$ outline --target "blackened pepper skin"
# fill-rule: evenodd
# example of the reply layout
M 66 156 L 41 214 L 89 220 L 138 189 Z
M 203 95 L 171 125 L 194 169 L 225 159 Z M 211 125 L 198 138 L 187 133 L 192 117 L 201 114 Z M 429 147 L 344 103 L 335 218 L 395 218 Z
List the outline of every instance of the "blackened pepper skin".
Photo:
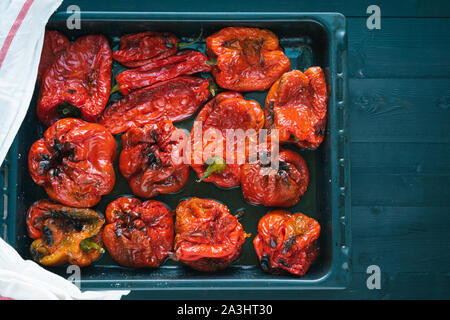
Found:
M 104 229 L 103 234 L 103 238 L 105 245 L 113 259 L 122 266 L 135 268 L 150 267 L 157 267 L 161 265 L 171 251 L 173 246 L 174 225 L 173 218 L 173 213 L 161 202 L 150 200 L 143 202 L 136 198 L 130 197 L 122 197 L 115 200 L 109 204 L 106 210 L 106 214 L 107 224 Z
M 297 152 L 286 149 L 280 149 L 277 158 L 272 160 L 277 162 L 279 166 L 273 166 L 273 162 L 265 163 L 260 159 L 243 165 L 241 172 L 241 185 L 244 197 L 248 201 L 253 204 L 261 204 L 265 206 L 284 207 L 291 207 L 298 203 L 301 197 L 306 191 L 309 181 L 309 172 L 306 164 L 304 160 Z M 269 158 L 271 156 L 267 149 L 260 145 L 259 154 L 265 153 Z
M 263 270 L 272 273 L 279 273 L 288 272 L 298 276 L 303 276 L 308 270 L 311 264 L 316 258 L 318 254 L 318 250 L 316 242 L 320 234 L 320 226 L 317 221 L 301 213 L 292 214 L 284 210 L 274 210 L 262 217 L 258 224 L 258 234 L 254 239 L 253 244 Z
M 187 142 L 187 137 L 183 131 L 174 127 L 170 120 L 164 119 L 157 123 L 149 124 L 139 128 L 133 128 L 127 131 L 122 137 L 123 145 L 123 149 L 120 155 L 119 167 L 122 174 L 128 181 L 133 193 L 140 197 L 147 198 L 153 197 L 160 193 L 172 193 L 181 190 L 187 182 L 189 175 L 189 167 L 183 157 L 184 146 Z
M 48 200 L 39 200 L 30 207 L 27 213 L 26 222 L 29 235 L 34 240 L 31 245 L 30 250 L 32 256 L 35 261 L 47 266 L 56 266 L 68 263 L 83 267 L 88 265 L 100 257 L 103 252 L 101 232 L 104 222 L 104 217 L 93 210 L 85 208 L 76 208 L 70 207 Z
M 207 272 L 213 272 L 227 268 L 230 264 L 238 258 L 241 252 L 241 248 L 246 238 L 251 235 L 245 233 L 242 226 L 236 217 L 230 214 L 227 207 L 213 200 L 196 198 L 194 197 L 179 203 L 176 210 L 175 243 L 173 259 L 183 262 L 195 270 Z
M 115 175 L 113 167 L 113 162 L 116 156 L 116 143 L 113 137 L 103 126 L 93 123 L 89 123 L 79 119 L 67 118 L 60 120 L 45 131 L 44 136 L 33 144 L 29 153 L 28 162 L 30 174 L 35 183 L 44 187 L 50 198 L 63 204 L 75 207 L 92 207 L 100 201 L 102 195 L 108 194 L 113 188 L 115 181 Z

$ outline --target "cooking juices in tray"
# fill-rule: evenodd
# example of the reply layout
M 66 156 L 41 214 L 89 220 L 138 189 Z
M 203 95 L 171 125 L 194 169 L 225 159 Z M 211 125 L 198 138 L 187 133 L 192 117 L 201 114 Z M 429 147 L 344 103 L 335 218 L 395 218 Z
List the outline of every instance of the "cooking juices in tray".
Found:
M 319 127 L 313 132 L 324 141 L 316 150 L 303 150 L 298 148 L 303 138 L 293 132 L 291 139 L 298 144 L 285 145 L 286 150 L 300 155 L 308 168 L 309 180 L 308 188 L 294 206 L 289 202 L 287 210 L 292 214 L 301 212 L 320 223 L 320 237 L 314 240 L 320 250 L 311 250 L 316 258 L 306 275 L 300 278 L 284 273 L 267 273 L 260 268 L 268 263 L 263 255 L 256 254 L 252 241 L 258 234 L 258 223 L 272 208 L 263 206 L 264 202 L 247 201 L 240 187 L 226 189 L 208 182 L 196 182 L 200 177 L 191 169 L 185 187 L 176 193 L 161 193 L 150 200 L 157 201 L 174 213 L 180 202 L 193 198 L 213 199 L 226 206 L 232 216 L 239 213 L 239 223 L 245 231 L 243 238 L 250 236 L 239 249 L 240 254 L 227 263 L 228 268 L 212 273 L 202 273 L 185 266 L 172 257 L 159 259 L 157 265 L 162 264 L 159 268 L 130 269 L 126 263 L 118 263 L 118 258 L 111 257 L 107 251 L 88 267 L 82 269 L 82 285 L 87 288 L 124 287 L 153 289 L 164 283 L 167 288 L 175 287 L 194 288 L 207 286 L 216 288 L 227 287 L 258 287 L 273 286 L 270 281 L 275 281 L 280 288 L 298 288 L 312 286 L 343 286 L 343 278 L 335 277 L 343 272 L 336 263 L 346 260 L 339 252 L 346 244 L 345 229 L 339 228 L 339 221 L 345 214 L 334 195 L 337 180 L 331 176 L 345 173 L 336 171 L 334 158 L 338 153 L 345 154 L 343 145 L 334 140 L 339 119 L 336 115 L 334 91 L 330 89 L 327 120 L 319 108 L 316 117 L 322 116 L 323 121 L 317 121 Z M 230 25 L 244 31 L 248 27 L 270 30 L 279 37 L 279 42 L 289 60 L 291 70 L 303 71 L 312 66 L 321 66 L 325 72 L 324 76 L 329 88 L 333 88 L 336 78 L 337 43 L 339 39 L 329 38 L 329 28 L 343 28 L 342 16 L 329 15 L 319 19 L 321 23 L 307 19 L 298 19 L 280 15 L 286 20 L 282 22 L 265 17 L 250 21 L 238 20 L 232 21 L 184 20 L 181 15 L 178 21 L 157 21 L 150 19 L 143 21 L 105 21 L 85 20 L 83 30 L 66 31 L 64 21 L 55 19 L 49 23 L 48 29 L 60 31 L 72 41 L 86 34 L 103 34 L 110 42 L 113 52 L 118 49 L 120 36 L 152 30 L 174 34 L 180 38 L 179 43 L 192 41 L 202 28 L 204 35 L 218 35 Z M 16 229 L 15 247 L 26 258 L 30 258 L 29 247 L 31 240 L 27 237 L 23 212 L 37 200 L 47 198 L 44 190 L 33 183 L 27 172 L 26 157 L 33 141 L 42 137 L 44 130 L 35 113 L 37 98 L 35 94 L 29 112 L 19 133 L 17 145 L 19 151 L 17 176 Z M 118 161 L 114 161 L 116 183 L 111 193 L 104 195 L 94 209 L 102 214 L 110 203 L 122 196 L 131 196 L 133 192 L 128 182 L 119 171 Z M 242 90 L 243 100 L 254 100 L 267 111 L 268 105 L 267 94 L 271 84 L 251 91 Z M 191 130 L 196 114 L 174 123 L 177 128 Z M 274 112 L 281 110 L 283 90 L 278 86 L 279 95 L 272 95 L 276 103 L 268 103 Z M 204 37 L 198 42 L 184 50 L 196 50 L 207 54 Z M 127 68 L 115 60 L 112 66 L 113 79 Z M 118 155 L 123 151 L 121 134 L 115 136 Z M 51 271 L 64 275 L 66 270 L 61 267 L 50 267 Z M 117 102 L 122 95 L 112 94 L 110 102 Z M 216 48 L 215 53 L 207 56 L 212 60 L 221 52 Z M 297 77 L 292 82 L 297 86 L 302 80 Z M 213 69 L 218 68 L 212 61 Z M 300 237 L 294 233 L 293 238 Z M 297 272 L 299 276 L 305 273 Z

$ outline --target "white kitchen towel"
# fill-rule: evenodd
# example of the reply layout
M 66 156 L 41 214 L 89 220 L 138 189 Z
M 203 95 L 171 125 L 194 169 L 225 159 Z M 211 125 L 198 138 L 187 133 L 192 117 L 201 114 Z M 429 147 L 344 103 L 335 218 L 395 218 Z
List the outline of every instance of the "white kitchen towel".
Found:
M 60 5 L 63 0 L 0 0 L 0 112 L 1 116 L 0 127 L 0 164 L 2 163 L 18 131 L 27 111 L 34 91 L 45 31 L 45 26 L 50 16 Z
M 18 253 L 8 244 L 4 240 L 0 238 L 0 296 L 14 299 L 27 300 L 76 300 L 81 299 L 110 300 L 120 299 L 122 295 L 126 295 L 131 291 L 127 290 L 91 291 L 81 292 L 78 287 L 71 282 L 58 275 L 46 270 L 33 261 L 22 259 Z

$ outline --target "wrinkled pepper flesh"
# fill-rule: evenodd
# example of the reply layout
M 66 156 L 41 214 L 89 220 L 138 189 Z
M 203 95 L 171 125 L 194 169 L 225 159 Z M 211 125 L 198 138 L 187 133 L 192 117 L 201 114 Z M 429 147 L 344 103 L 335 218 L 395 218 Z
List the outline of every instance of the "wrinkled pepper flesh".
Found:
M 287 272 L 299 276 L 303 276 L 308 270 L 311 264 L 316 258 L 318 254 L 318 250 L 316 242 L 320 234 L 320 226 L 317 221 L 301 213 L 292 214 L 284 210 L 275 210 L 270 212 L 260 219 L 258 226 L 258 235 L 254 238 L 253 242 L 255 250 L 263 270 L 270 273 L 283 273 Z
M 306 192 L 309 181 L 309 172 L 305 161 L 297 152 L 286 149 L 280 149 L 278 155 L 275 159 L 265 147 L 258 150 L 260 155 L 265 152 L 268 156 L 270 161 L 262 161 L 261 157 L 255 161 L 244 164 L 241 171 L 241 186 L 244 197 L 247 201 L 253 204 L 261 204 L 265 206 L 278 207 L 289 207 L 293 206 L 299 202 L 301 196 Z M 274 166 L 275 161 L 278 165 Z
M 108 251 L 113 259 L 122 266 L 135 268 L 152 267 L 157 267 L 161 265 L 171 251 L 173 246 L 174 227 L 173 214 L 165 205 L 160 202 L 151 200 L 143 202 L 136 198 L 130 197 L 122 197 L 115 200 L 108 205 L 106 211 L 106 215 L 107 223 L 103 231 L 103 240 Z
M 129 68 L 136 68 L 155 61 L 166 58 L 173 55 L 177 52 L 177 37 L 170 33 L 163 32 L 165 33 L 147 31 L 149 32 L 144 32 L 132 34 L 128 34 L 121 37 L 120 41 L 119 50 L 113 51 L 113 58 L 120 63 Z
M 290 70 L 290 60 L 287 58 L 279 44 L 277 36 L 269 30 L 264 29 L 241 27 L 227 27 L 206 38 L 207 54 L 211 61 L 217 61 L 217 63 L 213 68 L 212 73 L 218 85 L 223 88 L 236 91 L 249 91 L 266 90 L 284 73 Z
M 113 137 L 103 126 L 93 123 L 89 123 L 79 119 L 66 118 L 60 120 L 45 131 L 44 136 L 33 144 L 29 153 L 28 162 L 30 174 L 35 183 L 44 187 L 50 198 L 63 204 L 75 207 L 92 207 L 100 201 L 102 195 L 108 194 L 113 188 L 115 181 L 115 176 L 113 164 L 116 154 L 116 143 Z
M 107 39 L 101 35 L 88 35 L 79 38 L 48 67 L 42 80 L 37 107 L 37 114 L 39 118 L 45 125 L 50 126 L 60 118 L 69 117 L 79 117 L 90 122 L 94 122 L 106 106 L 110 94 L 112 59 L 112 53 Z
M 59 204 L 49 200 L 39 200 L 32 205 L 28 210 L 26 220 L 29 236 L 34 240 L 31 245 L 30 250 L 33 259 L 41 264 L 48 266 L 56 266 L 68 263 L 82 267 L 87 266 L 100 257 L 103 252 L 101 232 L 104 222 L 104 217 L 93 210 L 85 208 L 74 208 Z
M 315 149 L 320 145 L 324 138 L 326 122 L 327 106 L 327 90 L 323 70 L 319 67 L 311 67 L 303 73 L 297 69 L 283 74 L 281 78 L 273 84 L 266 98 L 265 107 L 265 115 L 266 119 L 265 128 L 270 129 L 279 129 L 279 143 L 292 143 L 303 149 Z
M 45 72 L 52 63 L 64 52 L 69 48 L 71 44 L 69 40 L 62 34 L 57 31 L 50 31 L 46 30 L 45 33 L 43 45 L 38 69 L 37 82 L 41 83 L 43 77 Z
M 183 120 L 191 116 L 207 101 L 210 96 L 209 85 L 211 81 L 199 77 L 181 76 L 176 78 L 154 84 L 154 85 L 137 90 L 125 96 L 121 99 L 107 108 L 98 120 L 98 122 L 106 127 L 112 134 L 116 134 L 124 132 L 133 127 L 139 127 L 159 120 L 161 115 L 167 114 L 170 120 L 174 122 Z
M 228 188 L 240 185 L 241 167 L 247 158 L 248 152 L 248 144 L 253 140 L 256 145 L 257 134 L 264 124 L 264 113 L 260 106 L 256 101 L 250 100 L 245 100 L 243 96 L 237 92 L 224 92 L 219 94 L 207 103 L 199 113 L 195 121 L 201 123 L 204 139 L 198 139 L 195 132 L 191 133 L 191 166 L 196 172 L 200 180 L 207 182 L 212 182 L 221 187 Z M 237 130 L 241 130 L 245 134 L 249 130 L 253 130 L 254 135 L 248 134 L 246 138 L 242 139 L 239 146 L 237 139 L 230 135 L 233 131 L 238 135 Z M 216 130 L 217 134 L 211 133 L 211 139 L 206 139 L 209 129 Z M 234 141 L 232 148 L 227 150 L 227 141 L 230 146 L 230 141 Z M 218 161 L 223 161 L 223 167 L 217 166 Z M 219 170 L 214 170 L 215 165 Z M 211 155 L 208 154 L 210 150 Z
M 201 72 L 206 72 L 211 70 L 211 66 L 207 64 L 208 58 L 201 52 L 193 50 L 182 50 L 175 55 L 146 64 L 138 68 L 126 70 L 117 75 L 116 79 L 122 94 L 127 95 L 132 91 L 140 88 L 149 86 L 159 82 L 175 78 L 184 75 L 189 75 Z
M 175 240 L 174 253 L 171 258 L 183 262 L 195 270 L 207 272 L 212 272 L 225 269 L 239 257 L 245 238 L 251 236 L 244 232 L 243 228 L 236 217 L 230 214 L 228 208 L 216 201 L 208 199 L 202 199 L 194 197 L 179 203 L 176 209 Z
M 138 196 L 144 198 L 150 198 L 155 196 L 160 193 L 166 194 L 176 192 L 182 189 L 185 185 L 189 177 L 189 166 L 183 157 L 184 146 L 187 142 L 186 134 L 181 130 L 174 127 L 171 121 L 167 119 L 153 124 L 148 124 L 139 128 L 133 128 L 126 132 L 122 137 L 122 143 L 123 149 L 120 155 L 119 167 L 122 174 L 127 180 L 133 193 Z

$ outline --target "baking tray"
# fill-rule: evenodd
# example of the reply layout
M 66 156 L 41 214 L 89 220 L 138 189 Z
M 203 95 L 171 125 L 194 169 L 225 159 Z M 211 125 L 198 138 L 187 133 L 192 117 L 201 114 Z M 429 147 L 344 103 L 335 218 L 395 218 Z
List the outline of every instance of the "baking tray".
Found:
M 211 274 L 194 271 L 180 263 L 168 261 L 158 269 L 131 269 L 118 266 L 107 253 L 91 265 L 81 270 L 81 289 L 102 289 L 121 288 L 155 290 L 174 289 L 332 289 L 345 288 L 350 280 L 351 269 L 350 202 L 350 183 L 348 147 L 348 116 L 346 66 L 347 45 L 345 19 L 341 14 L 335 13 L 145 13 L 81 12 L 81 30 L 68 30 L 66 26 L 67 13 L 59 12 L 52 16 L 46 28 L 60 31 L 72 40 L 84 34 L 100 33 L 107 36 L 113 49 L 118 47 L 119 37 L 124 34 L 148 30 L 173 32 L 184 42 L 193 40 L 203 28 L 203 40 L 191 47 L 205 51 L 205 37 L 226 26 L 250 26 L 270 29 L 278 35 L 281 44 L 291 61 L 292 69 L 304 70 L 310 66 L 317 65 L 324 69 L 329 93 L 326 135 L 322 144 L 316 151 L 299 151 L 306 161 L 310 172 L 310 182 L 307 192 L 290 212 L 301 212 L 318 220 L 322 228 L 319 240 L 320 254 L 306 275 L 300 278 L 289 275 L 272 275 L 262 271 L 253 248 L 252 241 L 257 232 L 257 224 L 260 218 L 272 209 L 261 206 L 255 206 L 245 202 L 240 187 L 229 190 L 221 189 L 210 183 L 195 183 L 196 176 L 192 169 L 188 183 L 182 192 L 154 197 L 174 210 L 181 199 L 193 196 L 215 199 L 227 205 L 232 213 L 245 209 L 245 215 L 240 219 L 245 231 L 252 234 L 251 238 L 246 240 L 241 257 L 228 269 Z M 16 248 L 23 258 L 30 259 L 29 248 L 31 241 L 26 232 L 25 216 L 28 208 L 34 201 L 47 197 L 45 191 L 31 180 L 27 167 L 28 151 L 33 143 L 43 135 L 44 128 L 37 119 L 35 112 L 38 90 L 36 89 L 27 115 L 2 168 L 0 184 L 4 196 L 0 200 L 4 208 L 0 226 L 1 235 Z M 120 196 L 132 194 L 125 179 L 119 173 L 116 166 L 117 181 L 113 191 L 102 199 L 95 209 L 103 213 L 108 203 Z M 244 93 L 245 97 L 257 100 L 263 106 L 267 91 Z M 177 127 L 191 129 L 194 117 L 176 124 Z M 68 278 L 65 267 L 53 267 L 47 269 Z M 114 62 L 113 73 L 117 74 L 122 67 Z M 119 151 L 121 150 L 121 139 L 117 137 Z

